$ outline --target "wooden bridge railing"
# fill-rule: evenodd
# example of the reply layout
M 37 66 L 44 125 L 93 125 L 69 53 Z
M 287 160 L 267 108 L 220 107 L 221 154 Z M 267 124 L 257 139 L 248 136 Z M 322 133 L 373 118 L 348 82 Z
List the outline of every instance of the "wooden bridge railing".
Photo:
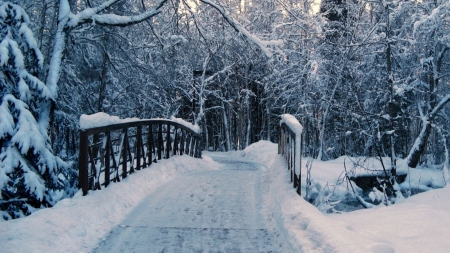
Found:
M 157 120 L 145 120 L 111 125 L 81 130 L 80 135 L 79 172 L 79 188 L 83 190 L 83 195 L 87 194 L 89 190 L 98 190 L 109 185 L 110 182 L 118 182 L 125 178 L 130 174 L 136 171 L 147 167 L 158 160 L 166 159 L 174 155 L 180 155 L 187 154 L 197 158 L 201 158 L 201 151 L 200 147 L 201 135 L 189 128 L 173 121 L 159 119 Z
M 279 132 L 278 150 L 278 154 L 280 154 L 287 160 L 288 169 L 291 173 L 291 181 L 298 194 L 301 195 L 301 140 L 302 127 L 301 125 L 294 116 L 287 114 L 283 114 L 281 117 Z

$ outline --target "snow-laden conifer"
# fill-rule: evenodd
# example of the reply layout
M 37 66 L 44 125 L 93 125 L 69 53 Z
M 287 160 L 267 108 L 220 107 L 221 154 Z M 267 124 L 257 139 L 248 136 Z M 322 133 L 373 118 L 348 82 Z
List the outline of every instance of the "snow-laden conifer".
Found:
M 0 124 L 0 203 L 1 213 L 4 219 L 17 218 L 31 213 L 36 209 L 53 205 L 64 195 L 68 169 L 68 165 L 52 153 L 50 138 L 47 133 L 46 124 L 41 123 L 36 120 L 42 112 L 41 105 L 53 101 L 53 97 L 46 85 L 35 76 L 43 64 L 43 58 L 32 32 L 29 27 L 30 20 L 24 9 L 17 5 L 7 2 L 0 2 Z

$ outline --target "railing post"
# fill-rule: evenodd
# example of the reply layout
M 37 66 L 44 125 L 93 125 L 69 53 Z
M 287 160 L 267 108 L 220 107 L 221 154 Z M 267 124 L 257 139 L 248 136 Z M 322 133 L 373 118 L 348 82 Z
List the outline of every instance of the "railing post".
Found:
M 147 149 L 149 161 L 149 163 L 147 164 L 151 165 L 153 161 L 154 146 L 153 133 L 153 124 L 150 124 L 149 127 L 148 138 L 147 143 L 148 151 Z
M 128 138 L 128 129 L 126 128 L 124 128 L 124 137 L 122 148 L 122 177 L 123 179 L 127 177 L 127 160 Z
M 142 126 L 138 126 L 137 129 L 136 138 L 136 152 L 135 156 L 136 162 L 136 169 L 139 170 L 141 169 L 141 159 L 142 153 L 141 155 L 142 139 Z
M 162 123 L 159 124 L 158 139 L 158 147 L 157 145 L 158 153 L 158 160 L 161 160 L 162 158 L 162 153 L 161 153 L 164 146 L 163 143 L 162 127 Z
M 195 140 L 193 136 L 193 134 L 191 134 L 189 140 L 189 153 L 187 153 L 191 156 L 193 156 L 194 147 L 195 143 L 194 144 Z
M 175 125 L 174 128 L 174 140 L 173 151 L 173 155 L 177 155 L 176 154 L 178 150 L 178 129 Z
M 290 133 L 291 139 L 291 144 L 292 148 L 291 152 L 292 166 L 291 171 L 292 171 L 291 175 L 292 174 L 291 182 L 293 182 L 293 186 L 295 189 L 296 183 L 296 178 L 295 180 L 296 175 L 295 166 L 295 157 L 296 147 L 295 138 L 295 134 Z
M 191 156 L 194 157 L 196 157 L 197 148 L 198 142 L 198 138 L 196 137 L 193 138 L 192 152 Z
M 303 135 L 300 135 L 300 146 L 297 148 L 301 149 L 299 151 L 300 156 L 299 154 L 299 160 L 298 162 L 300 170 L 299 169 L 298 182 L 298 186 L 297 191 L 298 195 L 302 196 L 301 195 L 301 154 L 303 139 Z
M 87 132 L 85 130 L 81 130 L 80 133 L 80 141 L 79 162 L 79 181 L 78 183 L 80 188 L 82 189 L 83 195 L 87 194 L 89 189 L 88 178 L 88 148 L 89 150 L 88 136 Z
M 278 129 L 278 154 L 281 154 L 281 126 L 279 126 Z
M 166 146 L 165 159 L 171 158 L 170 157 L 171 140 L 170 135 L 170 124 L 168 121 L 167 126 L 166 142 Z
M 109 130 L 106 134 L 105 156 L 105 187 L 107 187 L 109 185 L 110 181 L 110 169 L 111 151 L 111 139 L 110 132 Z
M 186 133 L 185 145 L 185 149 L 184 151 L 186 155 L 189 155 L 190 149 L 190 140 L 189 142 L 191 134 L 190 133 Z
M 288 170 L 290 170 L 290 175 L 291 181 L 297 193 L 301 196 L 301 159 L 302 137 L 302 127 L 300 123 L 291 115 L 286 115 L 286 114 L 282 116 L 279 128 L 278 153 L 282 155 L 286 159 Z
M 185 130 L 181 130 L 181 134 L 180 149 L 180 155 L 184 155 L 183 154 L 185 151 Z
M 196 141 L 197 145 L 195 151 L 195 158 L 201 158 L 202 156 L 202 152 L 201 147 L 203 146 L 202 143 L 201 138 L 197 136 L 196 139 L 197 139 L 197 143 Z

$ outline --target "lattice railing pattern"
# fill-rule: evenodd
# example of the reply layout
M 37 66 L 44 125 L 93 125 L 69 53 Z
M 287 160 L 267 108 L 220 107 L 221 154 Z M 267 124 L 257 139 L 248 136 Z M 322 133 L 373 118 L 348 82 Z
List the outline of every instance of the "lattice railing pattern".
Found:
M 89 190 L 98 190 L 109 185 L 112 182 L 119 182 L 130 174 L 147 167 L 158 160 L 166 159 L 174 155 L 180 155 L 187 154 L 197 158 L 201 157 L 200 143 L 201 139 L 200 134 L 185 126 L 169 120 L 143 120 L 81 130 L 80 135 L 79 172 L 79 187 L 82 189 L 85 196 Z

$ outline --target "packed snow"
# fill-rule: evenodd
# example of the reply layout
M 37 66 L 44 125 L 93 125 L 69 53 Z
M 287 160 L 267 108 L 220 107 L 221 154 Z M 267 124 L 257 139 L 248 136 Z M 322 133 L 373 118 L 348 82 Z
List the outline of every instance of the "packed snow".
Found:
M 129 226 L 140 222 L 127 223 L 132 216 L 138 216 L 144 229 L 153 226 L 153 233 L 157 233 L 162 242 L 188 251 L 201 247 L 194 243 L 182 245 L 180 238 L 191 239 L 197 236 L 214 235 L 236 241 L 236 247 L 265 249 L 279 252 L 446 252 L 450 246 L 450 242 L 445 238 L 450 234 L 450 192 L 449 188 L 435 189 L 409 197 L 390 206 L 381 206 L 344 213 L 325 214 L 299 196 L 292 187 L 284 159 L 277 154 L 277 145 L 266 141 L 261 141 L 241 151 L 222 153 L 205 153 L 202 160 L 183 155 L 159 161 L 148 168 L 131 175 L 120 183 L 115 183 L 100 191 L 90 191 L 86 197 L 78 193 L 74 198 L 62 200 L 54 208 L 40 210 L 25 218 L 1 222 L 0 228 L 2 252 L 93 252 L 101 245 L 107 245 L 108 238 L 113 238 L 117 231 L 136 230 L 140 228 Z M 341 175 L 344 160 L 350 159 L 345 157 L 329 162 L 313 161 L 311 176 L 319 189 L 327 182 L 331 184 Z M 407 184 L 428 185 L 428 189 L 442 186 L 442 169 L 411 169 Z M 204 249 L 214 250 L 231 244 L 225 241 L 212 241 L 205 236 Z M 190 218 L 185 225 L 203 224 L 202 229 L 164 229 L 173 225 L 180 225 L 183 218 Z M 238 230 L 220 230 L 222 225 L 236 225 L 235 220 L 250 228 L 248 234 Z M 144 211 L 138 211 L 148 203 L 155 203 L 155 207 L 147 212 L 159 215 L 159 220 L 143 215 Z M 181 220 L 164 221 L 165 215 L 156 212 L 157 203 L 164 204 L 161 208 L 168 215 L 172 213 Z M 226 181 L 237 189 L 229 190 L 227 198 L 218 198 L 224 194 Z M 302 176 L 306 174 L 307 159 L 303 159 Z M 125 242 L 111 241 L 123 249 L 127 247 Z M 248 185 L 238 183 L 240 177 L 245 178 Z M 173 199 L 177 206 L 169 205 Z M 150 249 L 140 248 L 146 252 Z

